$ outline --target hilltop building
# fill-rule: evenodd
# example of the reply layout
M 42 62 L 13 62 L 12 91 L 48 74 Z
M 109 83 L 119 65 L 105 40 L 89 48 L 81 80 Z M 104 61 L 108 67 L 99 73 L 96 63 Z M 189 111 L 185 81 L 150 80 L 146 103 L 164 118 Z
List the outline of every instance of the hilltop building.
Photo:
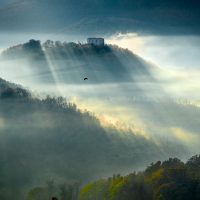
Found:
M 104 38 L 88 38 L 87 41 L 87 43 L 91 45 L 92 44 L 93 45 L 100 46 L 104 46 Z

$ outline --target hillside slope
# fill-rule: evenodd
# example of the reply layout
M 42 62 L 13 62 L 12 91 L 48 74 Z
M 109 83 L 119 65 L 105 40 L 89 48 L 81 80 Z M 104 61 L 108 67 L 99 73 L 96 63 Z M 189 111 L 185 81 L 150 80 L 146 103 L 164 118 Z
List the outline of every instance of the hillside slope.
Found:
M 99 120 L 94 116 L 87 112 L 82 112 L 73 104 L 67 102 L 62 98 L 54 98 L 48 97 L 44 99 L 33 98 L 28 91 L 14 84 L 1 80 L 0 99 L 0 139 L 1 143 L 0 148 L 0 172 L 1 180 L 0 195 L 1 199 L 20 199 L 31 186 L 43 184 L 47 181 L 54 179 L 61 182 L 76 180 L 82 183 L 89 180 L 102 176 L 106 176 L 115 173 L 121 173 L 130 171 L 130 169 L 137 168 L 145 165 L 150 161 L 168 157 L 170 153 L 177 154 L 187 152 L 182 146 L 175 143 L 171 145 L 170 151 L 166 151 L 169 147 L 168 145 L 156 144 L 154 141 L 135 134 L 131 131 L 120 131 L 113 127 L 106 128 L 101 125 Z

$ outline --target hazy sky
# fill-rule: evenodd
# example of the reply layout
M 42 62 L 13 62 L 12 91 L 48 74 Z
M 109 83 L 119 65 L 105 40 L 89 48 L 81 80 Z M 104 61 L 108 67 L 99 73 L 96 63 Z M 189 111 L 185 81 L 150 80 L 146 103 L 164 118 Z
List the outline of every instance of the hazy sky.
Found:
M 72 33 L 87 33 L 112 34 L 119 31 L 138 32 L 143 34 L 180 35 L 190 34 L 195 35 L 200 35 L 200 28 L 199 24 L 200 20 L 200 11 L 199 13 L 200 4 L 199 0 L 167 0 L 169 1 L 151 0 L 103 0 L 45 0 L 1 0 L 0 5 L 0 23 L 1 31 L 34 32 L 52 32 L 57 33 L 61 32 Z
M 135 53 L 141 56 L 147 60 L 161 67 L 173 69 L 194 70 L 200 69 L 200 59 L 199 61 L 200 53 L 200 36 L 166 36 L 168 35 L 162 36 L 155 36 L 151 35 L 145 36 L 141 36 L 135 33 L 128 33 L 126 34 L 116 34 L 108 38 L 108 42 L 112 44 L 116 44 L 124 48 L 127 48 L 131 50 Z

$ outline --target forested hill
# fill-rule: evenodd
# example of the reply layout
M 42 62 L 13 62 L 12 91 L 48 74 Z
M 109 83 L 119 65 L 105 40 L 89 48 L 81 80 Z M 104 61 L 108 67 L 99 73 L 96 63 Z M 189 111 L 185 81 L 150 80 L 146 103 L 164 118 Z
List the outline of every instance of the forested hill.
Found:
M 21 99 L 31 97 L 31 93 L 27 90 L 22 87 L 22 86 L 15 84 L 12 83 L 0 78 L 0 98 L 2 99 L 7 98 L 11 99 L 9 98 L 23 98 Z
M 164 143 L 157 144 L 153 141 L 131 131 L 125 131 L 119 130 L 113 127 L 107 128 L 103 127 L 98 119 L 93 115 L 87 112 L 80 111 L 74 104 L 67 102 L 61 97 L 57 98 L 47 97 L 44 99 L 34 98 L 31 93 L 17 85 L 5 81 L 1 79 L 0 100 L 0 139 L 1 143 L 0 148 L 0 175 L 1 179 L 0 192 L 0 199 L 8 200 L 13 199 L 21 199 L 32 186 L 43 184 L 49 180 L 55 180 L 61 183 L 68 181 L 76 181 L 83 183 L 98 177 L 107 176 L 116 173 L 128 172 L 133 168 L 137 169 L 152 161 L 159 159 L 167 158 L 170 154 L 176 155 L 183 154 L 187 152 L 182 146 L 178 146 L 176 142 L 170 144 Z
M 136 80 L 136 79 L 148 81 L 153 81 L 154 78 L 152 73 L 158 69 L 147 62 L 127 49 L 123 49 L 113 45 L 97 46 L 85 44 L 79 44 L 71 42 L 67 43 L 58 41 L 54 42 L 49 40 L 42 44 L 36 40 L 30 40 L 29 42 L 8 48 L 1 55 L 1 59 L 4 60 L 17 63 L 19 67 L 23 65 L 25 61 L 33 73 L 31 75 L 38 78 L 36 80 L 53 82 L 56 74 L 56 81 L 61 82 L 81 83 L 79 76 L 88 76 L 91 83 L 120 82 L 128 82 Z
M 91 183 L 82 188 L 79 196 L 79 200 L 92 200 L 94 199 L 99 200 L 103 199 L 110 200 L 170 200 L 200 200 L 200 156 L 194 156 L 185 163 L 176 158 L 167 160 L 163 162 L 159 161 L 150 165 L 145 171 L 138 173 L 133 173 L 126 176 L 114 175 L 112 178 L 104 179 Z

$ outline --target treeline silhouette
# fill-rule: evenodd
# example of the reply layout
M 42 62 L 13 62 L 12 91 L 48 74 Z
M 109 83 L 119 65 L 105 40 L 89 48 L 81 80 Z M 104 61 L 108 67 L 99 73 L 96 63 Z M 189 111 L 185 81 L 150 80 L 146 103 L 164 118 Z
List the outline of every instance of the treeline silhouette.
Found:
M 118 52 L 121 52 L 122 54 L 133 55 L 133 54 L 130 50 L 121 48 L 115 45 L 110 45 L 98 46 L 90 44 L 84 44 L 72 42 L 65 42 L 48 40 L 42 44 L 39 40 L 30 39 L 27 43 L 21 44 L 14 46 L 8 48 L 2 52 L 2 56 L 5 60 L 5 58 L 12 59 L 18 59 L 25 55 L 29 56 L 33 58 L 41 59 L 45 59 L 45 56 L 44 51 L 47 51 L 47 53 L 53 54 L 54 59 L 71 59 L 72 54 L 77 56 L 78 57 L 85 56 L 85 54 L 95 55 L 95 54 L 100 56 L 106 53 L 112 55 L 111 54 L 114 49 Z
M 106 179 L 102 179 L 95 182 L 90 183 L 83 187 L 81 191 L 79 196 L 79 200 L 100 200 L 104 199 L 109 200 L 169 200 L 200 200 L 200 156 L 196 156 L 191 157 L 185 164 L 180 160 L 176 158 L 171 158 L 163 162 L 159 161 L 150 165 L 145 171 L 137 173 L 132 173 L 126 176 L 116 175 L 110 178 Z

